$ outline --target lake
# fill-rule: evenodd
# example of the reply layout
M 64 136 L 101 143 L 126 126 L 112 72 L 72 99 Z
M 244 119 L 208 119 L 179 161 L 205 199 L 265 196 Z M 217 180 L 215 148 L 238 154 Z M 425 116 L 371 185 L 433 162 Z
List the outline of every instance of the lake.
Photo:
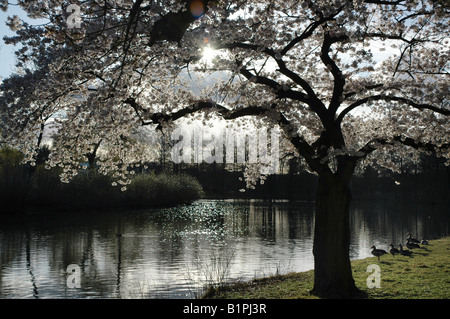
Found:
M 177 207 L 124 212 L 29 213 L 12 216 L 0 216 L 0 298 L 196 298 L 206 284 L 229 281 L 246 280 L 264 276 L 313 269 L 312 249 L 314 222 L 314 202 L 278 200 L 200 200 L 188 205 L 182 205 Z M 429 239 L 449 234 L 449 205 L 421 204 L 411 202 L 367 201 L 352 203 L 351 226 L 352 231 L 351 258 L 358 259 L 370 256 L 370 245 L 387 250 L 390 243 L 404 243 L 407 232 L 411 232 L 413 237 Z M 75 273 L 67 273 L 70 265 L 77 267 Z M 76 282 L 80 288 L 70 286 Z

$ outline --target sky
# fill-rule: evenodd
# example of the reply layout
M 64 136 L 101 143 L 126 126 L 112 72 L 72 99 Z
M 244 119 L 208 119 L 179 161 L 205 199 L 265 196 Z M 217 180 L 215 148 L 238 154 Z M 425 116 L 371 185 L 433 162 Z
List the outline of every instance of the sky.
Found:
M 11 74 L 15 69 L 14 65 L 15 63 L 15 54 L 14 56 L 15 47 L 11 45 L 6 45 L 3 40 L 3 36 L 10 36 L 14 34 L 9 28 L 6 24 L 5 25 L 8 16 L 12 16 L 15 14 L 24 16 L 21 10 L 15 7 L 11 7 L 7 12 L 0 11 L 0 35 L 1 39 L 0 44 L 0 77 L 5 78 Z
M 45 20 L 33 19 L 28 18 L 26 14 L 19 6 L 10 4 L 14 2 L 10 1 L 7 13 L 0 10 L 0 79 L 5 78 L 15 72 L 15 56 L 14 52 L 19 48 L 12 45 L 5 44 L 3 40 L 4 36 L 13 36 L 15 33 L 11 31 L 9 27 L 6 25 L 7 17 L 17 15 L 24 21 L 30 24 L 41 24 Z

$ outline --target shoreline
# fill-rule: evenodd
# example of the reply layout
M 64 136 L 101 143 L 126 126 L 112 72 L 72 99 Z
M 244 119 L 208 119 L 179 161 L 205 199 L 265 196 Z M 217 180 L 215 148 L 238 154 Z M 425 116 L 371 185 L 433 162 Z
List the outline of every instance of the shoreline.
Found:
M 351 260 L 353 275 L 356 284 L 363 294 L 354 298 L 362 299 L 450 299 L 450 237 L 447 236 L 439 239 L 431 240 L 429 244 L 420 249 L 414 249 L 413 257 L 384 255 L 379 263 L 376 257 L 369 257 L 362 259 Z M 231 283 L 217 287 L 211 287 L 203 294 L 202 299 L 319 299 L 309 293 L 313 287 L 314 275 L 314 270 L 300 272 L 294 272 L 283 275 L 277 275 L 256 279 L 246 282 Z M 380 288 L 368 288 L 368 278 L 371 274 L 368 270 L 368 266 L 373 264 L 380 266 Z

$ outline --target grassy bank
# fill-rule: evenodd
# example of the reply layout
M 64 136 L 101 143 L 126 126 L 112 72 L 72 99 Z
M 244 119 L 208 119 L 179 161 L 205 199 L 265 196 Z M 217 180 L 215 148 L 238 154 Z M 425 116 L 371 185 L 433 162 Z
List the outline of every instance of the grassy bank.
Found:
M 352 260 L 353 274 L 357 287 L 367 294 L 368 299 L 450 299 L 450 237 L 440 239 L 431 241 L 425 249 L 416 249 L 413 257 L 400 256 L 384 255 L 379 263 L 376 257 L 370 257 L 360 260 Z M 271 299 L 309 299 L 316 298 L 308 293 L 313 287 L 314 272 L 312 271 L 293 273 L 254 280 L 250 282 L 240 283 L 216 289 L 210 289 L 203 297 L 208 298 L 245 299 L 251 298 L 258 299 L 262 298 Z M 367 288 L 367 279 L 370 274 L 365 271 L 370 264 L 379 264 L 381 271 L 381 287 L 371 289 Z

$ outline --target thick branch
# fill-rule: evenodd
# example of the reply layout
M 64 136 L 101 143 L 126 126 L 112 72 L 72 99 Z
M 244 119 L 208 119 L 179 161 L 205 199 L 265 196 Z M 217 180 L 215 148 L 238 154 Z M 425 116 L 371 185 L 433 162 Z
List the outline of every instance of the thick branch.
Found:
M 301 77 L 296 73 L 288 69 L 286 65 L 282 59 L 277 59 L 276 61 L 279 67 L 279 72 L 291 79 L 295 83 L 301 86 L 302 88 L 307 94 L 306 98 L 308 99 L 306 102 L 312 109 L 320 117 L 324 119 L 326 118 L 326 107 L 317 96 L 315 92 L 308 82 Z
M 334 79 L 334 85 L 332 97 L 329 108 L 329 111 L 333 117 L 337 110 L 341 102 L 341 99 L 343 95 L 345 83 L 345 78 L 337 65 L 333 59 L 329 56 L 329 52 L 332 44 L 341 41 L 348 39 L 348 35 L 343 35 L 336 37 L 331 37 L 327 32 L 324 37 L 321 53 L 320 57 L 322 61 L 332 74 Z
M 243 76 L 249 80 L 259 84 L 263 84 L 269 87 L 277 94 L 278 98 L 288 98 L 309 104 L 308 97 L 307 95 L 301 92 L 295 91 L 291 89 L 283 89 L 281 84 L 267 77 L 255 75 L 251 73 L 247 68 L 241 67 L 240 72 Z
M 310 24 L 303 32 L 300 36 L 298 36 L 289 42 L 283 49 L 280 53 L 284 55 L 297 44 L 311 36 L 317 27 L 318 27 L 325 22 L 334 19 L 335 16 L 341 11 L 342 7 L 338 9 L 336 13 L 329 16 L 330 17 L 325 17 L 321 19 Z
M 405 38 L 401 35 L 382 33 L 377 33 L 371 32 L 373 33 L 366 33 L 365 32 L 364 37 L 371 38 L 378 38 L 395 40 L 399 40 L 409 44 L 412 45 L 416 43 L 426 42 L 430 42 L 432 41 L 428 39 L 426 40 L 411 38 L 413 39 L 409 40 Z
M 370 90 L 381 88 L 385 85 L 383 84 L 379 83 L 381 84 L 377 84 L 364 86 L 364 91 L 366 92 Z M 344 99 L 347 99 L 359 93 L 355 91 L 352 91 L 344 94 Z
M 307 104 L 321 119 L 325 127 L 329 124 L 329 118 L 327 114 L 325 106 L 317 96 L 315 92 L 308 82 L 306 81 L 296 73 L 288 69 L 286 65 L 279 55 L 278 57 L 276 52 L 269 48 L 264 48 L 262 51 L 274 59 L 277 63 L 279 67 L 278 71 L 300 86 L 307 94 L 303 93 L 289 89 L 290 90 L 283 90 L 279 88 L 283 87 L 277 82 L 266 77 L 253 75 L 250 71 L 243 67 L 240 69 L 240 73 L 249 80 L 255 80 L 256 83 L 263 84 L 273 89 L 280 98 L 290 98 Z M 258 45 L 238 42 L 222 45 L 221 48 L 226 48 L 230 49 L 235 48 L 241 48 L 256 51 L 258 50 Z
M 391 101 L 395 101 L 403 103 L 411 106 L 418 109 L 428 109 L 438 113 L 446 116 L 450 115 L 450 110 L 437 107 L 430 104 L 417 103 L 412 100 L 406 98 L 394 96 L 382 95 L 376 95 L 368 97 L 359 100 L 353 103 L 344 109 L 339 115 L 336 122 L 340 123 L 347 114 L 354 109 L 358 107 L 371 101 L 378 101 L 383 100 L 387 102 Z
M 207 101 L 200 101 L 192 103 L 190 107 L 183 108 L 173 113 L 166 114 L 158 112 L 150 115 L 148 110 L 144 109 L 141 105 L 137 103 L 135 99 L 130 97 L 122 102 L 129 105 L 134 109 L 136 114 L 140 120 L 143 126 L 148 125 L 157 124 L 157 129 L 161 129 L 162 122 L 175 121 L 188 115 L 204 110 L 214 108 L 221 114 L 227 113 L 228 109 L 220 105 L 213 102 Z
M 365 3 L 377 4 L 390 5 L 397 5 L 401 4 L 405 2 L 405 0 L 390 1 L 376 0 L 364 0 Z
M 397 142 L 402 144 L 413 148 L 418 150 L 429 151 L 434 153 L 437 149 L 444 150 L 448 149 L 450 146 L 450 144 L 448 143 L 443 144 L 440 146 L 430 143 L 426 143 L 418 141 L 408 137 L 399 136 L 395 136 L 391 139 L 383 138 L 377 138 L 370 141 L 363 147 L 358 151 L 364 154 L 364 157 L 368 155 L 378 149 L 377 145 L 381 144 L 382 145 L 391 145 Z

